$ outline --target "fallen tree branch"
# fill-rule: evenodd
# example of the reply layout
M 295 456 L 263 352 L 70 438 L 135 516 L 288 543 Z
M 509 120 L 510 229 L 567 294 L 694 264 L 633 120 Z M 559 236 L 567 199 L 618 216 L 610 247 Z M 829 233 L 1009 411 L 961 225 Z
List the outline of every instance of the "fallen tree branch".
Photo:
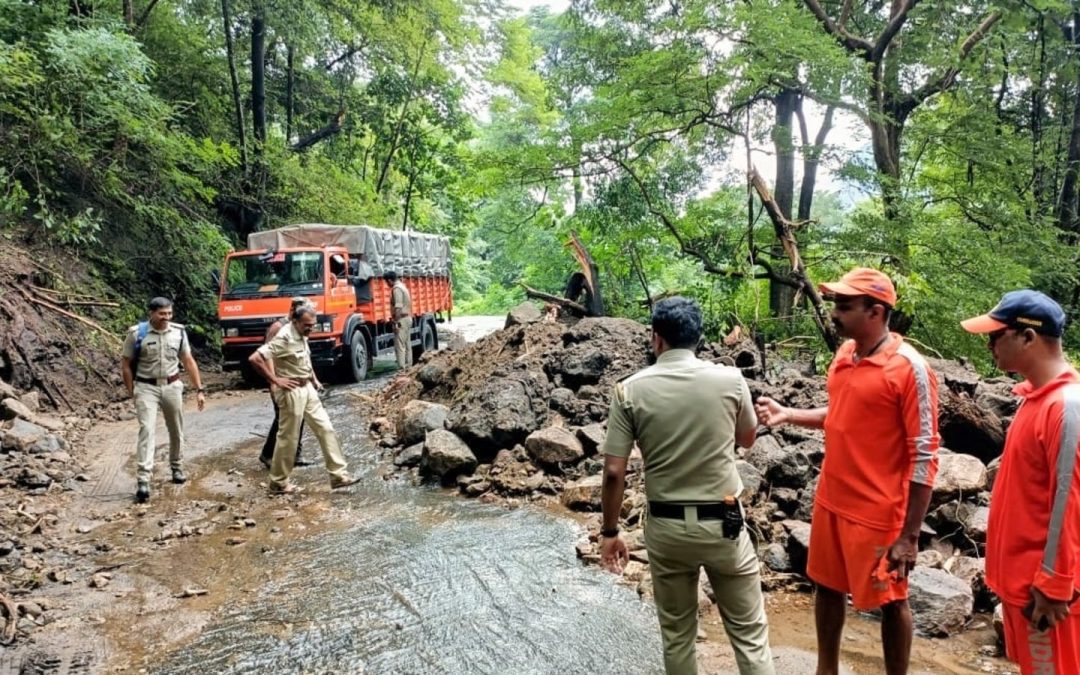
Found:
M 18 614 L 17 609 L 12 601 L 5 595 L 0 592 L 0 604 L 4 609 L 7 615 L 7 619 L 3 633 L 0 639 L 0 644 L 9 645 L 14 641 L 18 619 Z
M 62 315 L 80 322 L 96 330 L 104 335 L 116 344 L 121 344 L 120 339 L 116 337 L 113 333 L 94 321 L 68 311 L 54 304 L 43 299 L 34 297 L 21 288 L 16 289 L 23 295 L 25 299 L 34 304 L 48 308 Z
M 773 223 L 776 236 L 781 243 L 790 263 L 791 273 L 809 300 L 813 309 L 812 316 L 822 336 L 830 350 L 835 352 L 838 345 L 836 335 L 826 317 L 826 313 L 821 296 L 816 287 L 809 278 L 794 235 L 795 225 L 784 215 L 767 186 L 755 167 L 751 166 L 748 178 L 760 201 Z
M 591 316 L 588 310 L 585 306 L 578 303 L 559 296 L 543 292 L 532 288 L 521 282 L 520 285 L 525 291 L 527 296 L 533 298 L 542 300 L 553 303 L 566 308 L 581 317 Z
M 341 131 L 346 114 L 345 110 L 340 110 L 330 122 L 324 127 L 301 139 L 289 148 L 295 152 L 302 152 L 321 141 Z

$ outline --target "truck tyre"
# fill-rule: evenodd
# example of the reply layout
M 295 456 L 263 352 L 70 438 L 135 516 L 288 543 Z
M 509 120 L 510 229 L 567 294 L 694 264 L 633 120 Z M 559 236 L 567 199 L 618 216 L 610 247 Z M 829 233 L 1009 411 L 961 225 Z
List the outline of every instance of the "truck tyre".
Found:
M 435 335 L 430 321 L 426 320 L 422 323 L 420 334 L 420 343 L 413 347 L 413 362 L 416 363 L 422 354 L 435 349 Z
M 348 369 L 346 373 L 352 381 L 358 383 L 365 380 L 371 366 L 371 356 L 365 336 L 361 331 L 358 330 L 353 333 L 349 350 Z

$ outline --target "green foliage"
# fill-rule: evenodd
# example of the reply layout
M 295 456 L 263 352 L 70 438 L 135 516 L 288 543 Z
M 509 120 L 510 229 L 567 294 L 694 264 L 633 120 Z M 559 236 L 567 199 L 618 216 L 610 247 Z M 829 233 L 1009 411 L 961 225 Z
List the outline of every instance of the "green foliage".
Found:
M 500 313 L 524 299 L 522 284 L 559 294 L 577 266 L 566 245 L 576 232 L 597 263 L 609 313 L 646 319 L 649 297 L 676 292 L 696 297 L 705 307 L 710 338 L 741 324 L 769 340 L 824 349 L 803 297 L 788 316 L 772 316 L 769 301 L 786 262 L 769 219 L 744 185 L 745 144 L 794 152 L 796 163 L 817 152 L 842 186 L 837 194 L 815 191 L 810 221 L 796 228 L 801 257 L 814 281 L 834 278 L 856 264 L 880 267 L 896 278 L 913 339 L 944 356 L 966 355 L 988 368 L 983 344 L 958 330 L 957 320 L 990 307 L 1002 291 L 1027 284 L 1050 291 L 1075 315 L 1080 308 L 1080 226 L 1066 184 L 1080 56 L 1060 28 L 1075 20 L 1062 1 L 1004 5 L 1003 16 L 965 60 L 960 47 L 992 7 L 987 3 L 922 2 L 913 9 L 882 65 L 879 93 L 895 102 L 954 67 L 954 80 L 901 115 L 880 109 L 871 69 L 827 32 L 801 1 L 720 3 L 710 0 L 582 0 L 560 15 L 541 8 L 516 18 L 500 0 L 369 0 L 230 2 L 231 21 L 225 27 L 217 0 L 143 4 L 135 25 L 124 25 L 120 1 L 107 0 L 76 17 L 65 4 L 0 0 L 0 227 L 5 235 L 65 247 L 96 263 L 102 282 L 140 305 L 147 294 L 174 295 L 185 320 L 212 336 L 216 306 L 208 272 L 253 229 L 298 222 L 359 223 L 448 234 L 454 245 L 454 289 L 458 313 Z M 871 147 L 857 147 L 837 128 L 815 150 L 813 128 L 777 126 L 777 100 L 793 92 L 803 113 L 833 106 L 849 128 L 899 122 L 899 176 L 885 176 Z M 265 20 L 266 142 L 254 144 L 252 28 L 257 16 Z M 874 37 L 884 30 L 890 9 L 854 2 L 845 28 L 853 35 Z M 240 125 L 224 46 L 226 27 L 234 40 Z M 1080 349 L 1075 327 L 1068 336 L 1070 349 Z M 821 3 L 833 15 L 841 3 Z

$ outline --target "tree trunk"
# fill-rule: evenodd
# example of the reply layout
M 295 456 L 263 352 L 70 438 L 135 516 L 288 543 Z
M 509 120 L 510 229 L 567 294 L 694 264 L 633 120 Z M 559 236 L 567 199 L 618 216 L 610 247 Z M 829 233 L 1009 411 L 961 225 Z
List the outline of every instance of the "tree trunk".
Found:
M 265 39 L 266 35 L 265 16 L 265 9 L 261 2 L 257 2 L 254 7 L 254 11 L 252 19 L 251 50 L 250 56 L 251 66 L 251 94 L 253 118 L 253 131 L 256 155 L 261 157 L 266 138 L 265 73 Z
M 775 119 L 772 136 L 776 157 L 776 172 L 773 197 L 785 219 L 790 220 L 794 194 L 794 174 L 795 160 L 792 138 L 794 117 L 800 96 L 794 89 L 784 88 L 774 97 Z M 770 310 L 773 316 L 781 317 L 790 315 L 793 309 L 795 290 L 790 285 L 779 283 L 775 280 L 770 282 Z M 776 273 L 786 276 L 790 273 L 790 266 L 785 263 L 786 256 L 784 246 L 777 238 L 770 247 Z
M 811 218 L 813 198 L 816 185 L 816 176 L 826 139 L 831 129 L 835 110 L 835 106 L 828 106 L 821 126 L 815 138 L 812 146 L 807 145 L 804 138 L 803 157 L 803 174 L 800 188 L 797 221 L 806 221 Z M 797 111 L 802 119 L 801 104 Z
M 228 0 L 221 0 L 227 58 L 233 97 L 235 120 L 240 146 L 242 169 L 245 177 L 248 173 L 248 161 L 246 131 L 245 123 L 235 58 L 235 50 L 232 29 L 232 20 L 230 14 Z
M 381 193 L 387 179 L 394 155 L 400 145 L 401 134 L 404 128 L 405 120 L 408 108 L 416 94 L 416 82 L 426 49 L 427 41 L 425 40 L 420 49 L 413 72 L 409 92 L 405 101 L 403 102 L 393 134 L 390 140 L 390 146 L 380 172 L 375 188 L 376 193 Z
M 1057 224 L 1061 230 L 1071 232 L 1080 232 L 1080 223 L 1078 223 L 1078 171 L 1080 171 L 1080 69 L 1078 69 L 1074 99 L 1072 123 L 1065 169 L 1057 209 Z M 1073 42 L 1076 47 L 1080 49 L 1080 12 L 1073 17 Z
M 286 144 L 290 143 L 292 134 L 294 107 L 294 48 L 292 44 L 287 45 L 287 72 L 286 95 Z
M 123 5 L 123 17 L 126 28 L 130 31 L 134 26 L 134 14 L 132 0 L 123 0 L 122 7 Z

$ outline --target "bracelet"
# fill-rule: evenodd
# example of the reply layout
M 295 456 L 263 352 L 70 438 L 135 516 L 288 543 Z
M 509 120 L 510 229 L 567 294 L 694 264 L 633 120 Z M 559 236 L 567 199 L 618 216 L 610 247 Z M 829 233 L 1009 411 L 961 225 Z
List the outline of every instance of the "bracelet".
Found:
M 196 392 L 201 394 L 206 392 L 206 389 L 202 387 L 200 387 L 196 389 Z
M 619 533 L 619 527 L 615 527 L 610 529 L 601 529 L 600 534 L 601 537 L 608 538 L 616 537 Z

